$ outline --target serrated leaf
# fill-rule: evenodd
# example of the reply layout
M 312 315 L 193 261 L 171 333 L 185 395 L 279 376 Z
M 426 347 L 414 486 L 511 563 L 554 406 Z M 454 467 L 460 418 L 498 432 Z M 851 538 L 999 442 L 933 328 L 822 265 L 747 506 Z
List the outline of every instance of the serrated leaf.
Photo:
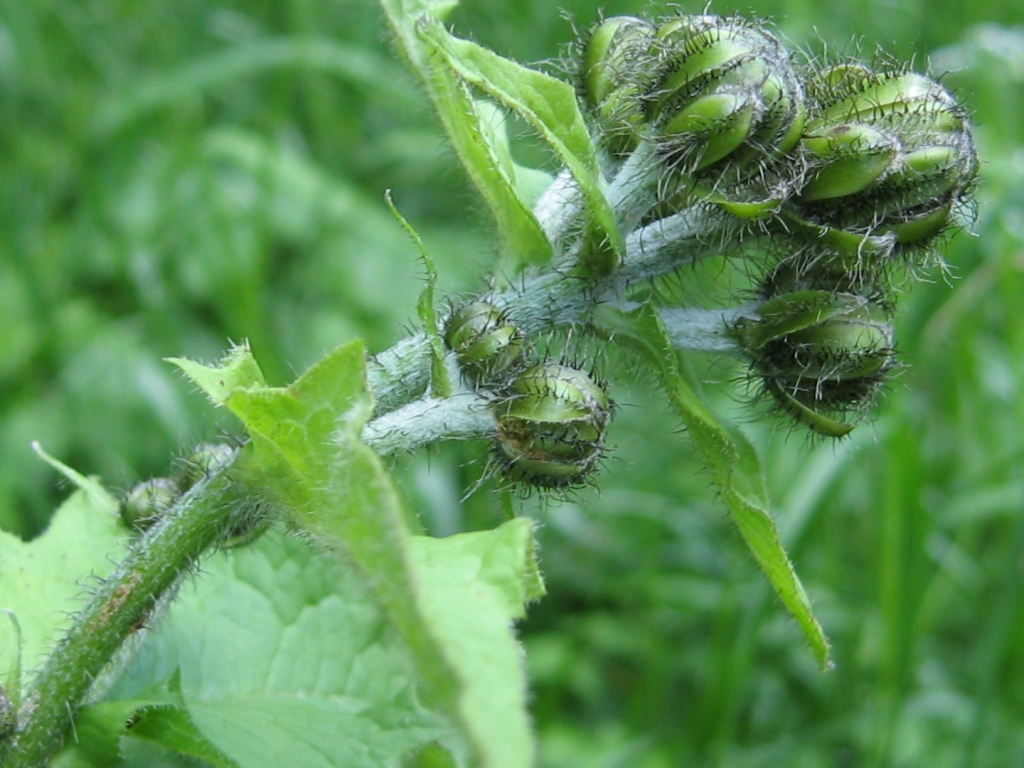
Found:
M 577 102 L 574 89 L 570 84 L 502 57 L 477 44 L 454 37 L 437 21 L 423 19 L 418 28 L 421 38 L 464 81 L 480 89 L 500 103 L 523 117 L 541 136 L 571 173 L 583 194 L 601 242 L 608 242 L 614 256 L 624 253 L 624 242 L 610 205 L 602 190 L 595 149 Z
M 237 764 L 219 751 L 199 732 L 187 710 L 182 706 L 161 705 L 146 707 L 136 713 L 127 729 L 129 737 L 154 742 L 190 758 L 198 758 L 217 768 L 237 768 Z
M 430 57 L 416 33 L 416 19 L 423 17 L 441 19 L 455 6 L 456 2 L 431 2 L 423 0 L 382 0 L 381 4 L 402 52 L 423 82 L 462 165 L 487 204 L 497 225 L 502 257 L 509 264 L 543 263 L 551 258 L 552 247 L 529 206 L 518 193 L 515 184 L 503 170 L 501 161 L 488 141 L 488 135 L 473 100 L 467 90 L 442 60 Z
M 127 548 L 127 530 L 118 522 L 116 501 L 99 483 L 80 474 L 38 451 L 50 463 L 80 487 L 57 511 L 46 531 L 33 541 L 25 542 L 10 534 L 0 531 L 0 608 L 15 614 L 17 625 L 7 620 L 0 621 L 0 683 L 12 690 L 18 687 L 17 670 L 33 670 L 43 661 L 69 613 L 80 606 L 88 581 L 83 587 L 83 578 L 98 580 L 108 575 Z
M 133 713 L 146 702 L 131 701 L 96 702 L 81 708 L 75 715 L 74 740 L 54 759 L 53 768 L 103 768 L 118 763 L 120 755 L 120 740 Z
M 828 642 L 812 611 L 809 600 L 779 539 L 776 525 L 770 513 L 763 473 L 757 453 L 742 434 L 728 431 L 703 403 L 688 380 L 655 310 L 648 305 L 629 313 L 604 306 L 598 313 L 598 325 L 611 337 L 622 343 L 624 338 L 630 340 L 627 346 L 654 364 L 673 408 L 682 421 L 729 510 L 731 519 L 757 563 L 787 610 L 796 619 L 822 668 L 827 670 L 831 665 Z
M 452 589 L 459 596 L 436 600 L 423 583 L 438 584 L 430 569 L 418 564 L 408 519 L 397 489 L 375 453 L 361 443 L 360 434 L 373 409 L 369 393 L 365 390 L 364 350 L 358 342 L 336 349 L 287 388 L 250 387 L 228 394 L 223 402 L 246 426 L 254 446 L 252 463 L 242 468 L 252 478 L 269 478 L 259 492 L 277 501 L 293 523 L 340 553 L 357 566 L 406 643 L 429 693 L 453 719 L 479 765 L 514 768 L 528 765 L 533 746 L 523 698 L 513 699 L 510 692 L 525 689 L 524 671 L 516 663 L 482 676 L 492 657 L 479 658 L 467 650 L 460 637 L 447 630 L 460 605 L 472 603 L 469 596 Z M 522 612 L 522 602 L 533 594 L 537 581 L 530 547 L 518 546 L 518 567 L 505 571 L 506 589 L 522 591 L 516 609 L 508 596 L 481 621 L 474 631 L 488 640 L 475 646 L 515 647 L 508 623 Z M 267 703 L 249 701 L 236 714 L 269 719 L 273 708 Z M 485 569 L 473 586 L 472 595 L 488 594 L 494 569 Z M 304 718 L 297 711 L 279 713 L 280 723 L 300 727 Z M 244 764 L 237 753 L 207 733 L 222 750 Z M 494 675 L 505 677 L 506 686 L 495 685 Z M 221 728 L 230 728 L 231 717 L 223 716 Z M 190 704 L 197 723 L 205 722 Z M 502 530 L 493 536 L 513 535 Z
M 181 369 L 209 398 L 216 405 L 223 405 L 228 395 L 235 391 L 264 385 L 264 377 L 246 342 L 231 348 L 221 361 L 213 365 L 207 365 L 183 358 L 166 358 L 166 360 Z
M 415 689 L 413 659 L 358 573 L 308 544 L 273 530 L 249 547 L 219 553 L 203 563 L 203 577 L 184 589 L 110 694 L 128 693 L 153 683 L 145 678 L 171 661 L 180 669 L 180 695 L 190 720 L 171 711 L 144 710 L 130 732 L 182 753 L 205 757 L 206 742 L 242 768 L 278 768 L 287 764 L 313 768 L 371 768 L 397 764 L 402 756 L 451 732 L 443 719 L 419 706 Z

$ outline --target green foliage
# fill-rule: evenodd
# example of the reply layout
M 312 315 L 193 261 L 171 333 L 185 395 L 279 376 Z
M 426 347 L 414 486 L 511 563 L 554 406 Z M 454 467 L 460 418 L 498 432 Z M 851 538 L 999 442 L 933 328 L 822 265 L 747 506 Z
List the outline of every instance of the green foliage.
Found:
M 455 537 L 436 544 L 413 538 L 403 505 L 379 458 L 359 441 L 359 433 L 373 409 L 365 385 L 362 345 L 355 341 L 332 352 L 286 389 L 266 387 L 249 352 L 236 347 L 219 366 L 206 367 L 180 360 L 176 361 L 218 406 L 223 404 L 240 418 L 253 441 L 253 459 L 243 469 L 275 505 L 282 506 L 288 521 L 347 556 L 359 569 L 409 647 L 418 672 L 429 693 L 458 724 L 475 762 L 494 767 L 527 765 L 533 749 L 525 712 L 524 685 L 518 649 L 508 629 L 509 619 L 522 616 L 524 603 L 542 594 L 532 559 L 532 527 L 525 518 L 492 532 L 469 534 L 471 545 Z M 273 706 L 263 710 L 272 718 Z
M 560 161 L 569 171 L 578 184 L 593 218 L 599 243 L 607 243 L 611 249 L 603 257 L 609 260 L 591 270 L 597 274 L 609 273 L 615 264 L 615 258 L 622 252 L 624 245 L 610 206 L 599 186 L 596 155 L 584 120 L 577 105 L 573 87 L 568 83 L 503 58 L 482 47 L 451 36 L 438 21 L 427 18 L 419 23 L 418 32 L 428 45 L 465 84 L 478 87 L 526 120 L 551 147 Z M 439 111 L 446 112 L 449 105 L 440 105 Z
M 820 665 L 826 670 L 831 666 L 827 640 L 812 611 L 809 600 L 780 542 L 774 521 L 769 511 L 768 495 L 759 458 L 746 437 L 741 434 L 733 434 L 722 426 L 701 400 L 691 382 L 687 379 L 664 329 L 653 310 L 646 308 L 629 313 L 604 312 L 600 322 L 609 337 L 626 336 L 635 341 L 636 352 L 655 366 L 672 408 L 685 426 L 718 490 L 729 509 L 731 517 L 751 553 L 785 606 L 801 627 Z
M 606 366 L 620 408 L 608 438 L 617 448 L 601 476 L 600 495 L 587 490 L 565 503 L 517 503 L 519 511 L 542 518 L 538 534 L 549 593 L 517 627 L 526 655 L 539 764 L 546 766 L 1011 765 L 1024 761 L 1021 647 L 1024 623 L 1019 574 L 1024 356 L 1019 214 L 1024 203 L 1019 60 L 1022 20 L 1016 2 L 834 3 L 827 10 L 765 0 L 754 10 L 779 22 L 784 40 L 809 41 L 816 30 L 832 50 L 850 51 L 850 35 L 949 74 L 942 81 L 976 116 L 982 177 L 976 238 L 959 236 L 945 252 L 952 278 L 917 287 L 902 300 L 897 329 L 904 369 L 889 390 L 875 427 L 861 427 L 839 447 L 810 445 L 784 428 L 754 422 L 720 383 L 744 374 L 691 352 L 681 361 L 717 420 L 738 419 L 763 460 L 779 533 L 831 638 L 835 671 L 822 676 L 722 513 L 714 481 L 665 406 L 662 391 L 611 352 Z M 470 190 L 423 99 L 387 49 L 378 10 L 368 3 L 167 3 L 57 2 L 0 5 L 3 38 L 0 209 L 0 453 L 0 527 L 26 538 L 39 534 L 65 489 L 27 447 L 34 438 L 78 468 L 123 488 L 168 469 L 168 457 L 234 424 L 191 392 L 160 358 L 172 354 L 212 360 L 230 338 L 249 338 L 271 383 L 286 382 L 342 339 L 360 337 L 377 352 L 398 338 L 422 291 L 414 248 L 386 211 L 382 192 L 389 187 L 438 265 L 438 295 L 472 291 L 496 241 L 508 274 L 551 257 L 533 215 L 522 169 L 548 162 L 519 124 L 450 77 L 440 99 L 462 106 L 466 124 L 449 133 L 497 169 Z M 283 549 L 310 574 L 339 573 L 328 603 L 376 607 L 359 569 L 272 533 L 244 550 L 213 556 L 170 605 L 131 641 L 135 660 L 74 724 L 82 744 L 68 748 L 56 764 L 141 766 L 228 765 L 185 706 L 167 633 L 181 604 L 197 602 L 227 563 Z M 0 605 L 28 599 L 5 579 L 33 547 L 60 540 L 31 593 L 59 597 L 44 623 L 57 629 L 129 535 L 78 493 L 32 545 L 2 539 Z M 481 447 L 471 442 L 394 460 L 393 476 L 430 534 L 492 527 L 503 514 L 497 499 L 481 490 L 458 502 L 478 478 Z M 550 59 L 571 35 L 569 25 L 541 0 L 415 4 L 449 11 L 455 32 L 512 60 Z M 403 711 L 424 723 L 420 744 L 449 729 L 420 691 L 404 690 Z M 690 280 L 723 286 L 734 271 L 716 262 L 671 286 L 693 296 Z M 581 29 L 597 18 L 591 0 L 563 2 Z M 21 619 L 24 647 L 41 644 L 54 631 Z M 4 675 L 8 673 L 14 627 L 0 616 Z M 619 1 L 606 13 L 645 13 L 646 3 Z M 346 623 L 335 647 L 350 648 L 351 626 Z M 382 642 L 404 647 L 403 637 L 383 629 Z M 257 596 L 230 577 L 223 589 Z
M 58 511 L 51 525 L 43 535 L 28 543 L 0 530 L 0 592 L 3 596 L 3 609 L 12 615 L 17 621 L 0 620 L 0 683 L 8 692 L 18 694 L 25 672 L 35 669 L 44 659 L 65 623 L 65 615 L 77 605 L 83 588 L 82 577 L 100 579 L 111 572 L 117 559 L 125 553 L 124 531 L 119 524 L 116 500 L 100 484 L 39 453 L 78 487 Z
M 508 153 L 492 129 L 466 87 L 448 67 L 435 63 L 423 46 L 415 27 L 422 13 L 429 12 L 434 19 L 442 20 L 456 4 L 457 0 L 443 2 L 387 0 L 382 6 L 402 52 L 424 83 L 452 144 L 474 184 L 485 200 L 495 220 L 504 259 L 516 267 L 521 259 L 529 263 L 543 263 L 551 256 L 551 246 L 530 208 L 517 189 L 507 161 Z

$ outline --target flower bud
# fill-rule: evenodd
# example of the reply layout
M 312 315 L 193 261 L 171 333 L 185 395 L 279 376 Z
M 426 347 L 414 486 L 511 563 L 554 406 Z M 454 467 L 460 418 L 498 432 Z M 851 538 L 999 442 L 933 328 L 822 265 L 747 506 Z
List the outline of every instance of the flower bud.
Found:
M 782 410 L 817 433 L 837 437 L 847 434 L 854 425 L 830 415 L 864 411 L 870 407 L 887 373 L 894 366 L 892 312 L 890 306 L 878 298 L 837 290 L 834 285 L 824 288 L 793 284 L 793 290 L 784 291 L 768 299 L 734 326 L 733 335 L 750 356 L 752 373 L 762 382 L 763 389 Z M 818 285 L 834 282 L 833 276 L 825 276 Z M 778 286 L 781 282 L 776 274 L 770 280 Z
M 182 470 L 178 478 L 178 487 L 179 493 L 185 493 L 201 480 L 213 471 L 226 464 L 235 453 L 235 448 L 225 443 L 206 443 L 198 445 L 193 452 L 184 460 Z
M 767 162 L 790 150 L 799 138 L 804 118 L 804 95 L 783 48 L 774 37 L 750 25 L 713 16 L 679 16 L 660 25 L 655 36 L 661 60 L 661 78 L 647 99 L 647 114 L 663 154 L 673 166 L 687 173 L 700 173 L 708 169 L 724 170 L 724 166 L 741 166 L 746 174 L 757 171 Z
M 581 90 L 584 103 L 589 107 L 597 122 L 599 143 L 614 155 L 626 154 L 635 148 L 641 134 L 644 117 L 642 98 L 655 78 L 654 61 L 651 57 L 650 45 L 654 35 L 654 26 L 638 17 L 618 16 L 605 19 L 592 29 L 584 49 L 581 65 Z
M 611 401 L 603 385 L 587 374 L 563 364 L 547 362 L 529 367 L 513 381 L 506 393 L 507 399 L 498 406 L 496 457 L 506 476 L 513 480 L 544 488 L 572 487 L 580 485 L 595 468 L 602 454 L 606 430 L 611 412 Z
M 842 64 L 821 72 L 809 88 L 816 107 L 800 145 L 807 167 L 806 182 L 797 199 L 802 215 L 815 224 L 864 236 L 892 235 L 897 247 L 922 246 L 948 226 L 958 204 L 964 199 L 976 176 L 977 164 L 970 127 L 962 110 L 944 87 L 926 76 L 909 72 L 875 72 L 860 64 Z
M 119 514 L 123 522 L 129 527 L 139 531 L 144 531 L 152 525 L 171 508 L 181 494 L 177 481 L 167 478 L 153 478 L 136 485 L 121 502 L 119 506 Z
M 489 302 L 473 301 L 460 307 L 448 318 L 444 336 L 446 344 L 455 354 L 461 369 L 476 383 L 489 383 L 515 369 L 521 362 L 524 356 L 524 340 L 522 332 L 507 318 L 506 314 Z

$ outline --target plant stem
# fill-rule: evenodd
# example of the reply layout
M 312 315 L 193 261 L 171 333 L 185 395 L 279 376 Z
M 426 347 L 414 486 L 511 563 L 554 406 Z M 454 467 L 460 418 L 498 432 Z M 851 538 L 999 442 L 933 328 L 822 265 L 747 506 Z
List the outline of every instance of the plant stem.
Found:
M 137 542 L 115 572 L 101 583 L 89 603 L 73 617 L 72 625 L 29 684 L 19 710 L 19 730 L 2 762 L 5 768 L 39 768 L 47 764 L 62 746 L 74 714 L 102 670 L 132 634 L 142 626 L 162 596 L 175 587 L 183 575 L 193 569 L 201 556 L 214 545 L 224 530 L 240 491 L 237 480 L 229 475 L 230 465 L 218 469 L 194 486 Z
M 750 304 L 743 306 L 719 310 L 695 309 L 660 309 L 658 313 L 673 346 L 678 349 L 742 353 L 742 346 L 727 331 L 737 320 L 752 313 L 757 305 Z
M 482 393 L 462 391 L 444 398 L 427 397 L 414 401 L 369 422 L 364 428 L 361 436 L 364 443 L 382 456 L 392 455 L 413 450 L 425 445 L 442 440 L 488 437 L 494 434 L 496 422 L 491 407 L 491 400 Z

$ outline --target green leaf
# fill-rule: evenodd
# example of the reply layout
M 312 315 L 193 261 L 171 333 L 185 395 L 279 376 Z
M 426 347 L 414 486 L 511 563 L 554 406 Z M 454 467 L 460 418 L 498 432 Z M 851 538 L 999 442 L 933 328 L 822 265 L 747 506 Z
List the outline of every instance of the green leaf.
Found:
M 533 765 L 533 740 L 528 717 L 522 652 L 509 630 L 510 619 L 523 617 L 525 602 L 540 597 L 544 591 L 533 558 L 533 524 L 527 518 L 517 518 L 492 531 L 461 534 L 442 539 L 416 537 L 412 543 L 412 557 L 420 590 L 422 611 L 432 633 L 441 641 L 446 659 L 462 684 L 457 706 L 461 721 L 472 724 L 469 738 L 487 766 L 515 768 Z
M 421 78 L 458 156 L 471 180 L 483 197 L 497 224 L 501 254 L 505 262 L 513 266 L 544 263 L 551 258 L 552 247 L 528 205 L 517 191 L 516 186 L 504 169 L 499 154 L 489 140 L 489 133 L 468 91 L 444 62 L 430 56 L 416 33 L 417 18 L 441 19 L 455 6 L 456 2 L 431 2 L 423 0 L 381 0 L 383 9 L 401 50 L 414 70 Z
M 479 45 L 452 36 L 440 22 L 424 19 L 418 28 L 421 38 L 462 80 L 482 90 L 497 101 L 520 115 L 535 128 L 576 180 L 591 213 L 599 242 L 609 244 L 611 256 L 616 258 L 624 252 L 624 242 L 611 208 L 602 190 L 595 149 L 577 103 L 574 89 L 570 84 L 502 57 Z M 613 261 L 597 268 L 605 273 L 615 266 Z
M 218 364 L 210 366 L 182 358 L 166 358 L 166 360 L 180 368 L 209 398 L 217 406 L 223 405 L 228 396 L 237 390 L 263 386 L 264 382 L 263 374 L 251 353 L 246 342 L 231 348 Z
M 76 713 L 74 730 L 75 738 L 60 754 L 54 761 L 53 768 L 84 768 L 88 766 L 98 768 L 117 764 L 120 756 L 120 740 L 134 712 L 146 703 L 138 701 L 116 701 L 89 704 Z
M 159 705 L 146 707 L 137 712 L 126 728 L 130 737 L 158 743 L 180 754 L 193 758 L 198 758 L 218 768 L 237 768 L 237 764 L 219 751 L 200 733 L 187 710 L 184 706 Z
M 421 707 L 411 683 L 415 660 L 358 573 L 302 542 L 273 531 L 248 548 L 221 553 L 204 563 L 203 578 L 179 597 L 111 693 L 130 695 L 150 684 L 153 671 L 166 670 L 169 660 L 181 668 L 181 691 L 197 733 L 178 714 L 151 709 L 142 710 L 129 733 L 201 757 L 205 739 L 244 768 L 287 765 L 352 767 L 390 765 L 409 752 L 436 740 L 451 741 L 451 726 Z M 538 596 L 541 587 L 532 556 L 533 524 L 522 517 L 497 529 L 439 539 L 412 537 L 409 542 L 412 563 L 422 592 L 425 615 L 466 684 L 457 704 L 477 724 L 474 738 L 491 740 L 481 755 L 481 765 L 530 766 L 532 748 L 525 708 L 521 652 L 508 629 L 509 618 L 522 615 L 524 601 Z M 149 728 L 147 718 L 161 718 Z
M 468 588 L 461 583 L 437 594 L 445 577 L 435 576 L 417 554 L 425 544 L 415 542 L 399 493 L 377 455 L 360 442 L 360 433 L 373 408 L 365 388 L 364 351 L 359 342 L 340 347 L 286 388 L 244 388 L 229 394 L 223 402 L 245 424 L 255 448 L 249 465 L 241 468 L 251 479 L 270 478 L 260 492 L 283 507 L 292 522 L 356 564 L 407 645 L 429 695 L 451 716 L 480 765 L 512 768 L 528 765 L 533 746 L 523 699 L 512 694 L 525 688 L 525 675 L 516 658 L 509 622 L 522 613 L 522 603 L 537 593 L 537 577 L 532 558 L 532 540 L 520 523 L 489 534 L 497 537 L 510 536 L 515 546 L 506 542 L 487 558 L 475 554 L 484 563 Z M 502 584 L 503 599 L 484 597 L 495 583 Z M 298 712 L 281 714 L 282 722 L 302 725 Z M 260 703 L 252 717 L 270 717 L 271 708 Z M 499 665 L 485 649 L 502 648 Z M 499 604 L 485 611 L 478 599 Z M 469 647 L 465 644 L 474 637 L 485 638 Z M 227 754 L 238 756 L 211 737 Z
M 628 338 L 630 348 L 655 365 L 674 410 L 683 422 L 729 510 L 731 518 L 751 553 L 785 607 L 797 621 L 823 669 L 831 668 L 828 642 L 811 609 L 809 600 L 779 540 L 775 523 L 770 513 L 763 473 L 757 453 L 742 434 L 727 431 L 704 404 L 687 378 L 657 314 L 651 306 L 645 306 L 628 313 L 606 307 L 599 310 L 598 324 L 605 332 L 621 344 Z
M 434 304 L 435 298 L 435 289 L 438 275 L 434 263 L 421 238 L 408 221 L 403 217 L 394 204 L 389 190 L 386 194 L 386 201 L 393 215 L 418 248 L 426 273 L 424 286 L 417 303 L 417 312 L 430 345 L 432 361 L 431 368 L 431 392 L 436 397 L 445 397 L 451 395 L 452 387 L 445 361 L 445 349 L 440 333 Z
M 183 593 L 158 632 L 169 639 L 180 661 L 182 696 L 198 732 L 243 768 L 277 768 L 286 764 L 307 768 L 375 768 L 396 763 L 403 755 L 444 735 L 449 730 L 442 719 L 421 708 L 415 700 L 412 658 L 358 575 L 334 560 L 317 554 L 308 544 L 271 532 L 251 547 L 225 552 L 207 561 L 198 588 Z M 171 730 L 162 744 L 174 747 L 182 734 Z
M 552 175 L 544 171 L 519 164 L 512 155 L 507 128 L 509 116 L 507 110 L 488 100 L 478 99 L 473 102 L 480 117 L 484 135 L 503 171 L 513 184 L 519 197 L 528 205 L 534 205 L 555 179 Z
M 27 542 L 0 530 L 0 609 L 12 612 L 17 621 L 0 620 L 0 683 L 11 691 L 18 691 L 20 670 L 30 671 L 40 666 L 65 623 L 68 613 L 80 607 L 83 597 L 83 578 L 101 579 L 110 573 L 127 548 L 127 531 L 119 523 L 116 501 L 100 484 L 47 456 L 37 446 L 37 452 L 78 486 L 78 490 L 57 510 L 47 530 L 33 541 Z

